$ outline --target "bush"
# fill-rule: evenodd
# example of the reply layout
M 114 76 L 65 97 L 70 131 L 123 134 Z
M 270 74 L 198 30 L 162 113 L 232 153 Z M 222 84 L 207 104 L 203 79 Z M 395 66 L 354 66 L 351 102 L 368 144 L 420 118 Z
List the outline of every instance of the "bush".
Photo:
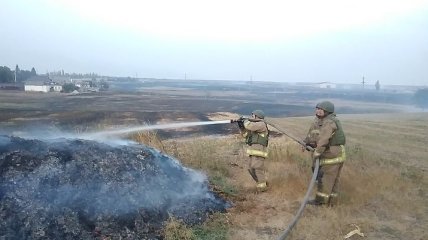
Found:
M 63 85 L 63 89 L 62 91 L 66 93 L 69 93 L 79 89 L 78 87 L 71 83 L 67 83 Z
M 428 105 L 428 88 L 424 88 L 416 91 L 414 97 L 415 104 L 419 107 L 423 109 L 426 109 Z

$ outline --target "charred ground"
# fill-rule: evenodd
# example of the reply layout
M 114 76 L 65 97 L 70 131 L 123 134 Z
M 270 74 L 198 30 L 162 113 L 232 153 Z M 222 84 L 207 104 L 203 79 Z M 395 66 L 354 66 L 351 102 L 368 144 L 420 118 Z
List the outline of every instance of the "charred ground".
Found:
M 200 223 L 213 213 L 225 211 L 228 203 L 209 191 L 208 183 L 202 174 L 182 167 L 173 159 L 147 147 L 135 144 L 115 146 L 92 141 L 57 139 L 49 141 L 31 140 L 14 137 L 0 136 L 0 211 L 2 218 L 0 229 L 1 238 L 7 239 L 160 239 L 164 222 L 173 217 L 182 220 L 190 225 Z
M 72 95 L 53 93 L 29 93 L 13 91 L 0 91 L 0 125 L 3 131 L 13 131 L 38 126 L 47 126 L 61 130 L 78 132 L 102 128 L 106 126 L 153 124 L 164 122 L 195 121 L 202 121 L 209 120 L 207 116 L 211 113 L 222 112 L 230 112 L 239 115 L 248 115 L 255 109 L 263 109 L 268 117 L 308 116 L 312 114 L 314 106 L 319 99 L 334 99 L 336 106 L 336 112 L 341 114 L 352 113 L 372 113 L 413 111 L 417 109 L 412 106 L 412 94 L 393 91 L 381 91 L 356 89 L 322 89 L 311 86 L 299 86 L 280 83 L 213 81 L 151 80 L 119 79 L 110 83 L 112 89 L 108 92 L 90 93 Z M 235 130 L 229 126 L 223 125 L 194 128 L 193 132 L 186 133 L 218 134 Z M 175 133 L 170 131 L 160 131 L 160 135 L 167 137 L 173 137 Z

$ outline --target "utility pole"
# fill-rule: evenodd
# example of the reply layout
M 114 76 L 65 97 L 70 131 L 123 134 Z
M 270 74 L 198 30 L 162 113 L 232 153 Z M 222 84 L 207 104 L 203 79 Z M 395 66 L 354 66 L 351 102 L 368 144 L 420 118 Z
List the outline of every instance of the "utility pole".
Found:
M 364 90 L 365 82 L 365 77 L 363 75 L 362 80 L 362 84 Z
M 18 64 L 16 64 L 14 77 L 14 81 L 16 84 L 17 80 L 17 74 L 19 70 Z
M 365 97 L 364 94 L 365 90 L 364 92 L 365 88 L 364 90 L 365 82 L 365 78 L 363 75 L 362 80 L 362 87 L 363 85 L 362 94 L 362 99 L 366 98 Z

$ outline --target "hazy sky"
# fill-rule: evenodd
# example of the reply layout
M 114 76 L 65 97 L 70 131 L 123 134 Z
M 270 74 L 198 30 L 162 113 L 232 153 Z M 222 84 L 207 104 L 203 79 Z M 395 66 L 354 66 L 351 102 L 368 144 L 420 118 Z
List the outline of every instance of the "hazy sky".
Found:
M 276 1 L 264 0 L 169 0 L 119 0 L 115 1 L 95 0 L 0 0 L 0 65 L 13 69 L 17 63 L 20 68 L 30 70 L 32 66 L 40 73 L 62 69 L 66 72 L 97 73 L 101 75 L 166 78 L 184 78 L 185 74 L 190 79 L 220 79 L 268 81 L 360 83 L 364 75 L 369 85 L 379 80 L 383 84 L 428 85 L 428 0 L 280 0 Z

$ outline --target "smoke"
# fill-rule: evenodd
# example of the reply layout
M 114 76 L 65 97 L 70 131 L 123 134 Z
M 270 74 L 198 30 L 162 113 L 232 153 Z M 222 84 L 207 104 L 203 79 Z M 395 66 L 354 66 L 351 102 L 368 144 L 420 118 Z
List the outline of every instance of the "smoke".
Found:
M 8 137 L 4 136 L 1 136 L 0 134 L 0 146 L 2 146 L 10 143 L 10 139 Z
M 14 137 L 0 136 L 0 207 L 2 216 L 9 216 L 0 227 L 0 232 L 17 231 L 21 233 L 38 226 L 44 229 L 55 226 L 62 230 L 63 222 L 71 221 L 80 228 L 79 234 L 95 227 L 117 225 L 119 220 L 128 227 L 134 228 L 139 218 L 147 218 L 153 226 L 159 226 L 170 214 L 189 223 L 195 223 L 202 220 L 212 211 L 224 211 L 227 203 L 209 190 L 206 176 L 199 172 L 181 166 L 177 160 L 148 147 L 130 143 L 120 146 L 113 146 L 95 141 L 71 139 L 53 139 L 46 141 Z M 27 226 L 19 219 L 27 219 Z M 60 235 L 64 237 L 68 233 L 64 232 Z M 65 216 L 69 217 L 64 220 L 59 219 Z

